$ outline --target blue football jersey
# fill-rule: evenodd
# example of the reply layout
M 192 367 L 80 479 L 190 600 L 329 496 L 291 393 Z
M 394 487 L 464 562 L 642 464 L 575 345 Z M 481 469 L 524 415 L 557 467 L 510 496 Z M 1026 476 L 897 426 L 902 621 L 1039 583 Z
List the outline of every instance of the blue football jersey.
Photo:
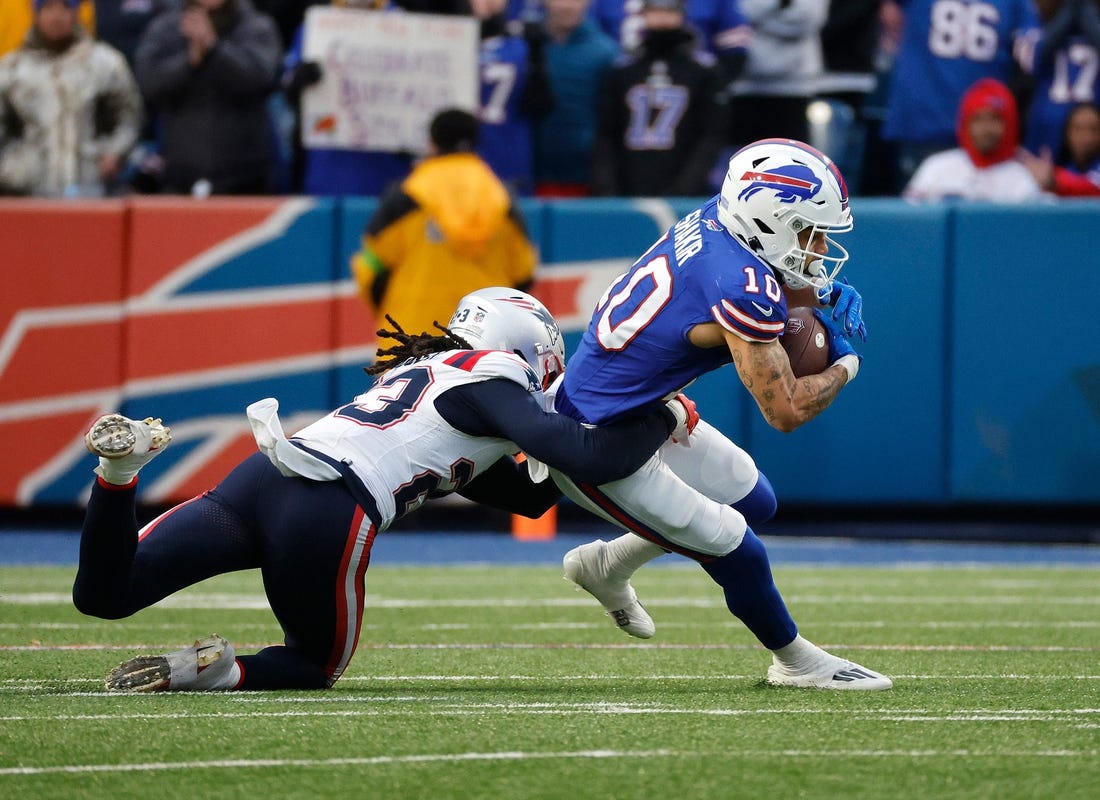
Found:
M 601 298 L 579 346 L 569 360 L 556 410 L 587 422 L 599 424 L 637 412 L 677 392 L 702 375 L 733 360 L 727 345 L 702 350 L 687 340 L 692 326 L 714 322 L 749 341 L 766 342 L 775 340 L 784 329 L 787 316 L 786 299 L 772 270 L 724 228 L 717 218 L 717 196 L 679 221 L 620 277 Z
M 533 135 L 530 120 L 521 111 L 522 98 L 527 86 L 529 67 L 528 47 L 524 39 L 518 36 L 502 36 L 485 39 L 480 46 L 480 127 L 478 153 L 501 179 L 523 193 L 530 193 L 533 188 Z
M 1072 35 L 1056 50 L 1050 63 L 1044 70 L 1036 68 L 1035 77 L 1036 84 L 1027 115 L 1025 147 L 1033 153 L 1039 153 L 1041 148 L 1046 147 L 1056 154 L 1061 144 L 1065 122 L 1073 106 L 1079 103 L 1097 101 L 1100 85 L 1100 52 L 1082 35 Z
M 988 77 L 1007 82 L 1012 70 L 1015 46 L 1023 37 L 1038 26 L 1037 15 L 1030 0 L 901 0 L 906 18 L 900 48 L 893 67 L 883 137 L 890 140 L 952 144 L 956 139 L 956 119 L 961 98 L 968 88 L 979 79 Z

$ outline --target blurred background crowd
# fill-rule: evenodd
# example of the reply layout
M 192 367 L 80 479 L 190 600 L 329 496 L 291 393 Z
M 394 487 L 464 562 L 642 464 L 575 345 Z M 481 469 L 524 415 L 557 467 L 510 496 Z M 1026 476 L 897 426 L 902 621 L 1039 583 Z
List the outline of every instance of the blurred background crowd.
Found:
M 718 189 L 730 154 L 742 145 L 768 136 L 808 140 L 837 160 L 854 195 L 1025 201 L 1038 197 L 1100 195 L 1100 0 L 394 0 L 332 0 L 364 14 L 423 13 L 473 16 L 480 26 L 480 128 L 469 145 L 516 196 L 704 196 Z M 409 177 L 422 154 L 301 147 L 300 110 L 302 96 L 324 78 L 324 66 L 302 56 L 304 14 L 318 0 L 0 0 L 0 194 L 28 196 L 93 197 L 135 194 L 376 196 Z

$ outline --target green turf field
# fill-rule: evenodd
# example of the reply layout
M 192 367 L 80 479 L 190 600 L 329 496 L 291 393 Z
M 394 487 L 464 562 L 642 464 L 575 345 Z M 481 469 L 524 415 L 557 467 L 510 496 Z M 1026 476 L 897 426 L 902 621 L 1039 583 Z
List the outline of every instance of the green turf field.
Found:
M 0 567 L 0 798 L 345 798 L 663 798 L 918 798 L 1065 798 L 1100 797 L 1100 575 L 1096 569 L 912 568 L 780 568 L 776 577 L 806 637 L 895 678 L 893 691 L 869 694 L 778 689 L 761 684 L 769 658 L 725 610 L 718 590 L 698 568 L 648 568 L 634 581 L 658 624 L 658 636 L 646 644 L 623 635 L 551 567 L 374 567 L 368 572 L 366 622 L 356 656 L 344 678 L 329 692 L 107 695 L 101 680 L 111 666 L 141 651 L 166 652 L 213 631 L 225 635 L 244 653 L 280 639 L 255 574 L 225 576 L 121 622 L 82 618 L 69 603 L 72 568 Z

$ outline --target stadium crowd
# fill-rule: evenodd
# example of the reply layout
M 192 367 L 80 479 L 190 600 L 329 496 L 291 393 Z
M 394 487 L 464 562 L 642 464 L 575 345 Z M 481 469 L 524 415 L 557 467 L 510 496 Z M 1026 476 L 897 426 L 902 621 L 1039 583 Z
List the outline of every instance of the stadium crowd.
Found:
M 760 138 L 781 137 L 810 141 L 836 159 L 854 194 L 922 198 L 971 197 L 996 200 L 1100 195 L 1100 0 L 332 0 L 332 4 L 371 13 L 424 13 L 473 16 L 480 26 L 481 128 L 477 153 L 518 196 L 700 196 L 718 190 L 731 152 Z M 314 0 L 0 0 L 0 195 L 84 197 L 135 193 L 377 195 L 409 177 L 416 159 L 412 153 L 301 147 L 299 108 L 302 96 L 325 77 L 322 64 L 302 57 L 304 15 Z M 978 179 L 952 188 L 925 168 L 919 185 L 909 186 L 919 166 L 951 150 Z M 975 116 L 992 118 L 988 152 L 972 147 Z

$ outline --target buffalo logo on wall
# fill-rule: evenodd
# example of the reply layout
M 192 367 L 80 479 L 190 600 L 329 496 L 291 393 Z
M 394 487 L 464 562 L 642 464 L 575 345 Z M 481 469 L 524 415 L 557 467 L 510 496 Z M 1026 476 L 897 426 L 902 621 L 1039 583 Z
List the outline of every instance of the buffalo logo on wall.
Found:
M 160 200 L 91 204 L 76 214 L 68 204 L 44 204 L 19 216 L 20 236 L 5 257 L 25 279 L 20 290 L 0 298 L 0 446 L 25 455 L 0 466 L 0 504 L 73 503 L 87 496 L 95 460 L 83 447 L 83 431 L 98 415 L 116 410 L 132 417 L 161 416 L 173 428 L 174 446 L 142 475 L 142 499 L 156 501 L 192 496 L 211 487 L 234 463 L 256 450 L 242 410 L 262 396 L 279 396 L 291 413 L 288 425 L 302 424 L 331 407 L 328 386 L 332 370 L 359 368 L 373 353 L 373 322 L 343 275 L 334 281 L 332 205 L 311 200 L 212 200 L 201 203 Z M 80 265 L 59 282 L 50 271 L 29 268 L 44 262 Z M 4 224 L 11 224 L 14 212 L 2 209 Z
M 376 324 L 346 270 L 346 254 L 354 251 L 375 200 L 249 199 L 214 198 L 197 204 L 189 199 L 145 199 L 91 203 L 0 204 L 0 229 L 20 232 L 5 238 L 5 263 L 22 278 L 0 294 L 0 448 L 21 457 L 0 462 L 0 505 L 69 504 L 82 502 L 90 489 L 95 461 L 83 446 L 83 433 L 98 415 L 118 411 L 133 418 L 160 417 L 173 428 L 173 446 L 141 473 L 140 498 L 148 502 L 178 501 L 208 490 L 237 463 L 257 450 L 243 411 L 249 403 L 266 396 L 279 397 L 288 433 L 298 429 L 370 387 L 361 367 L 374 359 Z M 609 279 L 622 270 L 631 247 L 624 247 L 624 258 L 541 271 L 536 290 L 567 330 L 578 334 L 587 323 L 587 311 Z M 60 282 L 42 263 L 74 265 Z M 640 240 L 651 238 L 653 227 L 647 224 Z

